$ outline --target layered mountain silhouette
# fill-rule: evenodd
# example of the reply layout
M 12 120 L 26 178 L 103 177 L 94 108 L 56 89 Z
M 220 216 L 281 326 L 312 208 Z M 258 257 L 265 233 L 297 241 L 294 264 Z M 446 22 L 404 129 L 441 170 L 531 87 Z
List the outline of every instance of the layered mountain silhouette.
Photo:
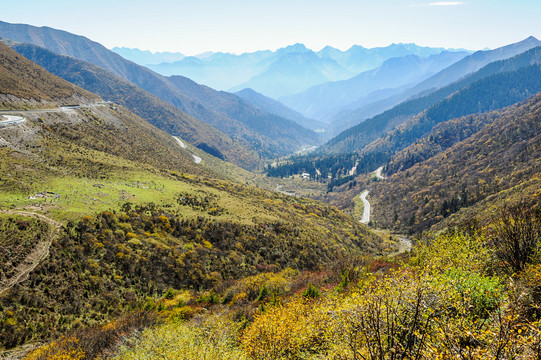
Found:
M 154 64 L 158 64 L 179 61 L 185 58 L 183 54 L 176 52 L 151 52 L 147 50 L 142 50 L 134 48 L 120 47 L 115 47 L 111 49 L 111 50 L 126 59 L 132 61 L 136 63 L 144 66 Z
M 189 57 L 180 61 L 148 66 L 152 69 L 164 75 L 182 75 L 190 78 L 195 81 L 217 89 L 237 91 L 247 87 L 270 97 L 284 96 L 289 92 L 300 89 L 306 89 L 313 85 L 329 81 L 345 80 L 365 71 L 379 67 L 382 63 L 391 58 L 409 55 L 415 55 L 422 58 L 441 53 L 446 49 L 440 48 L 421 47 L 414 44 L 392 44 L 388 46 L 369 49 L 356 45 L 345 51 L 328 46 L 317 52 L 307 48 L 302 44 L 297 43 L 274 51 L 265 50 L 237 55 L 228 53 L 219 53 Z M 280 86 L 286 90 L 279 93 Z
M 186 78 L 178 77 L 172 79 L 158 74 L 144 67 L 127 60 L 99 44 L 84 37 L 53 29 L 0 22 L 0 37 L 19 42 L 25 42 L 44 47 L 53 52 L 86 61 L 113 72 L 158 97 L 170 103 L 188 114 L 214 126 L 234 139 L 257 151 L 261 157 L 266 158 L 286 155 L 308 145 L 317 145 L 320 137 L 311 131 L 303 128 L 293 122 L 255 108 L 234 95 L 216 91 L 199 85 Z M 212 93 L 213 101 L 207 98 Z M 204 95 L 203 99 L 198 99 L 198 95 Z M 229 106 L 221 106 L 230 102 Z M 217 106 L 210 106 L 213 102 Z
M 415 140 L 438 123 L 452 118 L 474 113 L 489 111 L 513 104 L 541 91 L 540 65 L 540 54 L 541 48 L 537 47 L 510 59 L 502 60 L 489 64 L 475 73 L 425 96 L 404 102 L 343 132 L 328 142 L 323 148 L 323 152 L 344 153 L 358 151 L 387 132 L 386 138 L 395 144 L 389 148 L 395 151 L 399 147 Z
M 526 51 L 530 49 L 541 45 L 541 42 L 532 36 L 519 42 L 492 50 L 479 51 L 465 57 L 459 61 L 416 85 L 405 89 L 401 89 L 387 90 L 382 92 L 370 94 L 366 97 L 359 99 L 354 103 L 348 105 L 338 111 L 329 121 L 335 124 L 335 128 L 339 130 L 346 129 L 359 123 L 375 115 L 379 114 L 408 99 L 425 96 L 425 95 L 458 80 L 467 75 L 475 72 L 490 63 L 496 61 L 510 58 Z
M 414 84 L 446 68 L 466 56 L 467 52 L 442 52 L 439 54 L 430 56 L 426 58 L 421 58 L 416 55 L 407 55 L 403 57 L 392 58 L 387 60 L 378 68 L 364 72 L 350 79 L 336 82 L 330 82 L 313 87 L 302 93 L 287 97 L 279 98 L 283 103 L 307 116 L 323 119 L 334 109 L 342 107 L 376 91 L 392 88 L 398 88 L 410 84 Z

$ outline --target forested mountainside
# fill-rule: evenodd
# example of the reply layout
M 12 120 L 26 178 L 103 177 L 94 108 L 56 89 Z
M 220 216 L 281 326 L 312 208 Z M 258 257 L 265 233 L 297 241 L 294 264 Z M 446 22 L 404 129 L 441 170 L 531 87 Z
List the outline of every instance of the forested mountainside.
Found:
M 335 153 L 318 150 L 314 153 L 290 158 L 267 168 L 267 175 L 281 177 L 308 172 L 313 179 L 327 182 L 329 192 L 335 187 L 354 181 L 355 176 L 373 171 L 381 165 L 388 163 L 394 154 L 416 142 L 420 138 L 429 134 L 436 125 L 456 117 L 502 108 L 524 99 L 541 90 L 541 65 L 535 64 L 514 71 L 498 73 L 473 82 L 464 79 L 465 83 L 470 84 L 415 116 L 403 118 L 395 115 L 411 107 L 415 109 L 421 108 L 424 101 L 432 100 L 435 98 L 425 98 L 402 104 L 367 123 L 360 124 L 366 130 L 369 124 L 384 134 L 367 144 L 371 136 L 370 133 L 360 133 L 361 126 L 351 129 L 351 135 L 334 145 L 334 149 L 340 145 L 342 150 Z M 385 126 L 377 121 L 383 119 L 403 120 L 403 124 L 393 124 L 396 128 L 383 133 Z M 418 154 L 407 155 L 409 167 L 422 159 Z M 527 55 L 531 59 L 535 59 L 536 51 Z M 391 165 L 388 170 L 392 172 L 395 167 Z M 441 89 L 444 93 L 453 89 Z M 502 69 L 501 63 L 494 68 Z M 385 125 L 390 127 L 392 122 Z M 523 61 L 516 61 L 517 65 Z
M 465 102 L 458 107 L 453 109 L 455 115 L 448 118 L 455 117 L 458 111 L 462 111 L 462 114 L 484 111 L 509 105 L 520 100 L 515 89 L 525 89 L 517 92 L 526 97 L 538 91 L 527 87 L 537 86 L 537 78 L 527 78 L 537 70 L 534 65 L 527 70 L 522 70 L 521 76 L 517 79 L 513 79 L 513 76 L 505 72 L 518 71 L 523 64 L 539 64 L 539 48 L 536 48 L 517 56 L 517 57 L 492 64 L 467 77 L 462 80 L 423 97 L 407 101 L 391 109 L 341 133 L 322 147 L 323 151 L 334 153 L 346 153 L 359 150 L 388 131 L 405 122 L 413 116 L 432 106 L 437 107 L 437 103 L 447 104 L 445 98 L 451 95 L 456 96 L 456 101 L 462 98 L 455 93 L 462 91 L 477 91 L 477 94 L 472 94 L 478 102 L 474 104 Z M 505 97 L 506 91 L 513 93 L 507 102 Z M 495 83 L 501 79 L 502 86 L 493 87 Z M 489 76 L 499 74 L 499 77 L 489 78 Z M 441 111 L 441 116 L 446 116 L 445 112 Z M 528 75 L 528 71 L 533 72 Z
M 441 143 L 442 148 L 440 152 L 436 151 L 425 160 L 395 173 L 383 182 L 374 184 L 371 194 L 373 203 L 374 220 L 383 226 L 417 233 L 424 230 L 451 215 L 486 200 L 484 210 L 479 209 L 479 216 L 488 210 L 501 207 L 504 203 L 522 195 L 526 197 L 531 196 L 538 190 L 537 179 L 541 170 L 540 155 L 541 95 L 538 94 L 530 100 L 510 107 L 485 114 L 468 116 L 448 122 L 435 129 L 432 134 L 423 141 L 403 151 L 395 157 L 397 162 L 391 162 L 391 168 L 418 149 L 426 148 L 431 143 L 435 145 Z M 442 131 L 453 132 L 464 138 L 452 144 L 453 140 L 440 138 Z
M 254 168 L 258 166 L 259 159 L 256 153 L 207 124 L 188 115 L 176 107 L 129 82 L 117 75 L 92 64 L 70 57 L 60 55 L 34 45 L 13 43 L 11 47 L 19 53 L 45 68 L 50 72 L 76 85 L 98 94 L 106 100 L 125 106 L 132 111 L 155 126 L 175 136 L 179 136 L 183 139 L 218 157 L 247 168 Z
M 475 80 L 475 73 L 485 66 L 491 63 L 511 58 L 541 45 L 540 41 L 532 37 L 530 37 L 522 41 L 492 50 L 480 51 L 466 57 L 449 67 L 434 75 L 417 85 L 409 88 L 371 94 L 367 98 L 363 98 L 356 104 L 354 103 L 347 106 L 343 111 L 339 111 L 332 119 L 332 123 L 337 123 L 337 128 L 343 129 L 359 124 L 365 120 L 382 113 L 403 102 L 424 96 L 453 83 L 461 83 L 462 78 L 469 78 L 471 74 Z M 369 99 L 372 95 L 373 99 Z M 485 73 L 484 76 L 489 75 Z
M 0 37 L 19 42 L 24 42 L 40 46 L 57 53 L 74 57 L 80 60 L 87 61 L 103 68 L 114 72 L 129 81 L 177 107 L 188 114 L 208 124 L 220 125 L 219 129 L 236 140 L 247 143 L 249 147 L 259 152 L 262 157 L 282 156 L 302 148 L 307 138 L 299 139 L 292 143 L 287 137 L 283 140 L 268 137 L 265 133 L 261 133 L 228 114 L 205 107 L 197 98 L 182 92 L 169 79 L 150 70 L 125 59 L 99 44 L 80 36 L 49 28 L 42 28 L 26 25 L 16 25 L 1 22 L 0 27 Z M 267 119 L 268 114 L 263 114 L 256 111 L 250 120 L 262 125 Z M 216 91 L 217 101 L 224 100 Z M 306 130 L 308 137 L 318 137 L 314 134 L 310 135 L 310 131 Z M 254 112 L 249 108 L 242 109 L 247 113 Z M 258 114 L 262 115 L 262 119 L 258 119 Z M 71 45 L 63 46 L 64 42 Z
M 502 73 L 486 77 L 473 83 L 465 89 L 459 91 L 442 101 L 430 107 L 422 113 L 408 120 L 383 136 L 365 147 L 362 152 L 397 152 L 415 141 L 432 130 L 435 125 L 448 120 L 469 114 L 478 113 L 499 109 L 523 100 L 541 91 L 541 64 L 526 66 L 515 71 Z

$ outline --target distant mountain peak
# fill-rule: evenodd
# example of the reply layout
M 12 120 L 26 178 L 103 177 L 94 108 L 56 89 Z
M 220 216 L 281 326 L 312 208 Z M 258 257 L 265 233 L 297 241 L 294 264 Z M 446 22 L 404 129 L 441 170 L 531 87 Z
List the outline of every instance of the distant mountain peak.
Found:
M 286 46 L 285 48 L 279 49 L 288 52 L 310 52 L 313 50 L 308 49 L 304 44 L 300 43 L 297 43 L 292 45 Z

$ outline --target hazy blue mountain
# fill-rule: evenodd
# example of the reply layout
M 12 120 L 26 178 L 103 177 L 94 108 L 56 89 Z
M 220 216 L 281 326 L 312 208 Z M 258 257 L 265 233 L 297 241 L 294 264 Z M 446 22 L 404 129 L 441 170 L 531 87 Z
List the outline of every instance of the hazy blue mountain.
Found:
M 324 83 L 339 78 L 347 78 L 353 74 L 345 70 L 335 61 L 331 59 L 321 59 L 313 51 L 299 51 L 297 52 L 285 52 L 275 61 L 271 64 L 267 70 L 244 83 L 231 89 L 232 91 L 236 91 L 246 88 L 251 88 L 267 96 L 274 98 L 290 95 L 303 91 L 314 85 Z
M 425 96 L 435 90 L 446 86 L 472 73 L 493 62 L 511 58 L 528 50 L 541 45 L 540 41 L 532 37 L 530 37 L 522 41 L 492 50 L 479 51 L 465 57 L 456 63 L 414 86 L 406 89 L 401 92 L 389 92 L 389 97 L 376 99 L 376 101 L 370 101 L 371 99 L 362 98 L 351 104 L 347 105 L 335 114 L 330 122 L 336 125 L 336 129 L 345 129 L 355 125 L 371 117 L 381 113 L 406 100 L 412 98 Z
M 295 44 L 273 51 L 260 51 L 238 55 L 225 53 L 211 53 L 204 56 L 188 57 L 180 61 L 148 66 L 153 70 L 163 75 L 180 75 L 185 76 L 199 83 L 218 89 L 235 91 L 248 87 L 273 97 L 270 93 L 265 91 L 264 86 L 274 89 L 279 88 L 282 84 L 291 87 L 291 83 L 287 75 L 283 76 L 276 72 L 284 71 L 290 75 L 294 71 L 284 67 L 283 60 L 287 60 L 293 54 L 303 54 L 305 59 L 311 58 L 314 53 L 320 60 L 310 59 L 309 76 L 303 75 L 294 78 L 297 84 L 307 81 L 306 87 L 322 81 L 334 81 L 343 80 L 354 76 L 364 71 L 376 68 L 390 58 L 408 55 L 416 55 L 422 58 L 441 53 L 445 49 L 439 48 L 420 47 L 414 44 L 394 44 L 384 47 L 369 49 L 356 45 L 345 51 L 328 46 L 317 53 L 307 48 L 302 44 Z M 296 56 L 292 58 L 293 66 L 303 57 Z M 319 62 L 320 66 L 314 66 L 315 62 Z M 271 82 L 263 84 L 264 79 Z M 256 83 L 260 87 L 253 87 Z M 282 63 L 275 64 L 278 60 Z
M 238 84 L 248 81 L 253 77 L 264 71 L 268 68 L 272 59 L 268 59 L 273 52 L 267 51 L 261 51 L 259 52 L 236 55 L 224 53 L 212 53 L 207 56 L 190 56 L 185 58 L 180 61 L 155 65 L 148 65 L 149 68 L 165 76 L 179 75 L 187 77 L 199 83 L 221 90 L 226 90 Z
M 134 62 L 140 65 L 144 65 L 165 63 L 169 63 L 181 60 L 186 57 L 182 54 L 177 52 L 151 52 L 147 50 L 142 50 L 135 48 L 117 47 L 110 49 L 124 58 Z
M 378 68 L 364 72 L 350 79 L 336 82 L 330 82 L 315 86 L 302 93 L 287 97 L 280 98 L 281 102 L 308 117 L 312 117 L 324 121 L 327 114 L 334 109 L 342 107 L 379 90 L 401 87 L 407 85 L 411 86 L 438 72 L 466 56 L 466 52 L 444 52 L 424 58 L 414 55 L 409 55 L 388 59 Z
M 249 88 L 247 88 L 235 93 L 235 94 L 251 104 L 268 112 L 296 122 L 306 128 L 318 131 L 325 129 L 327 125 L 314 119 L 310 119 L 286 106 L 280 102 L 265 96 Z
M 413 44 L 401 44 L 392 44 L 386 47 L 365 48 L 359 45 L 354 45 L 346 51 L 343 52 L 335 48 L 328 46 L 324 48 L 317 53 L 321 58 L 330 58 L 336 61 L 344 68 L 354 73 L 359 73 L 379 67 L 384 62 L 390 58 L 401 57 L 408 55 L 416 55 L 422 58 L 438 54 L 444 51 L 462 52 L 467 50 L 424 47 Z

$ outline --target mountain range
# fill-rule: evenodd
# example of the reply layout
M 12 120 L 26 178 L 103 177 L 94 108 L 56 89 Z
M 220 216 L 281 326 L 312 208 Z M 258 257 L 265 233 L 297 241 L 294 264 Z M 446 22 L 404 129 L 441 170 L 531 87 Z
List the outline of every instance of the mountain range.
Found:
M 147 50 L 141 50 L 133 48 L 119 47 L 113 47 L 111 50 L 126 59 L 136 63 L 143 66 L 174 62 L 179 61 L 185 58 L 183 54 L 176 52 L 151 52 Z
M 310 130 L 302 128 L 294 122 L 255 108 L 234 95 L 221 92 L 199 85 L 189 79 L 181 77 L 168 78 L 125 59 L 101 45 L 86 38 L 50 28 L 41 28 L 32 26 L 0 22 L 0 37 L 19 42 L 24 42 L 44 47 L 53 52 L 89 62 L 112 72 L 173 105 L 187 114 L 214 126 L 237 141 L 258 152 L 260 157 L 267 158 L 286 155 L 307 146 L 318 145 L 320 137 Z M 237 158 L 236 162 L 245 166 L 250 165 Z M 280 126 L 273 126 L 274 121 L 280 122 Z M 201 95 L 205 95 L 200 100 L 196 97 Z M 207 97 L 212 94 L 213 100 Z
M 325 121 L 332 116 L 331 112 L 335 109 L 343 107 L 379 90 L 398 88 L 417 83 L 444 69 L 467 56 L 468 52 L 444 52 L 424 58 L 414 55 L 409 55 L 387 59 L 380 67 L 367 71 L 349 79 L 336 82 L 328 82 L 311 88 L 301 93 L 292 96 L 282 97 L 279 100 L 291 108 L 300 112 L 306 116 L 313 117 Z
M 508 71 L 517 71 L 527 64 L 536 64 L 539 60 L 539 48 L 534 48 L 509 59 L 496 61 L 454 83 L 426 95 L 403 102 L 388 110 L 344 131 L 324 145 L 325 151 L 337 153 L 357 151 L 363 148 L 369 143 L 388 131 L 407 121 L 415 115 L 443 101 L 451 95 L 456 96 L 462 91 L 471 91 L 472 84 L 479 81 L 484 90 L 478 94 L 473 103 L 469 103 L 467 108 L 458 107 L 464 111 L 478 112 L 491 110 L 498 104 L 503 107 L 511 104 L 499 103 L 497 101 L 516 100 L 511 94 L 522 94 L 522 99 L 534 93 L 537 85 L 536 79 L 516 78 L 517 82 L 507 81 L 503 82 L 502 86 L 493 88 L 495 85 L 490 76 L 498 75 L 505 78 Z M 498 91 L 508 91 L 507 95 L 497 100 L 491 96 Z M 523 86 L 530 80 L 534 82 L 533 87 L 529 93 Z M 520 90 L 514 89 L 515 84 Z M 508 76 L 513 80 L 512 75 Z
M 317 52 L 309 49 L 302 44 L 297 43 L 274 51 L 261 51 L 237 55 L 226 53 L 217 53 L 205 58 L 193 57 L 187 57 L 180 61 L 149 66 L 150 68 L 164 75 L 182 75 L 190 78 L 195 81 L 217 89 L 237 91 L 247 87 L 273 98 L 282 97 L 303 91 L 314 85 L 332 81 L 344 80 L 355 76 L 362 72 L 379 67 L 384 61 L 394 57 L 400 57 L 408 55 L 415 55 L 423 58 L 438 54 L 446 49 L 440 48 L 421 47 L 414 44 L 392 44 L 386 47 L 368 49 L 358 45 L 354 45 L 345 52 L 329 46 Z
M 336 109 L 335 113 L 329 121 L 335 124 L 335 128 L 340 131 L 353 126 L 373 116 L 383 112 L 402 102 L 412 98 L 421 97 L 478 70 L 484 66 L 492 62 L 512 57 L 530 49 L 541 45 L 541 41 L 533 37 L 529 37 L 521 41 L 492 50 L 485 50 L 476 52 L 464 58 L 425 80 L 413 86 L 404 88 L 388 89 L 371 94 L 343 107 L 342 109 Z

